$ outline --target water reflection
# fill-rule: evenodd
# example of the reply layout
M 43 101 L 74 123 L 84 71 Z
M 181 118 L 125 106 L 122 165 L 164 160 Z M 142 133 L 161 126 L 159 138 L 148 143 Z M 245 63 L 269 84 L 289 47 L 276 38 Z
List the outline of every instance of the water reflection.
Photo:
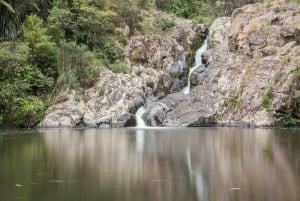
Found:
M 143 152 L 144 146 L 144 140 L 145 130 L 143 129 L 137 129 L 136 132 L 136 148 L 137 152 Z
M 149 200 L 166 201 L 216 201 L 260 201 L 299 200 L 300 194 L 300 137 L 299 130 L 282 130 L 222 128 L 197 128 L 193 129 L 145 129 L 63 130 L 47 130 L 27 135 L 8 134 L 0 136 L 0 190 L 1 200 L 75 200 L 104 200 L 145 201 Z

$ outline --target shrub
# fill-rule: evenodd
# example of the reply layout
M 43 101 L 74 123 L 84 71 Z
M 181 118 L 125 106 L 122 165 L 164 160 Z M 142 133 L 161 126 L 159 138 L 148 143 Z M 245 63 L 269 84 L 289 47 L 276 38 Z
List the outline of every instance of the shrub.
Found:
M 103 96 L 105 92 L 105 87 L 104 86 L 100 86 L 100 88 L 99 86 L 97 90 L 100 96 Z
M 28 97 L 15 98 L 14 101 L 12 111 L 12 122 L 15 126 L 28 127 L 32 127 L 38 124 L 42 119 L 44 115 L 45 106 L 42 100 L 41 100 L 36 97 Z
M 272 100 L 274 96 L 273 92 L 269 89 L 264 95 L 262 99 L 262 106 L 268 110 L 270 110 L 272 102 Z
M 239 108 L 241 108 L 243 103 L 242 104 L 242 99 L 240 97 L 236 97 L 236 96 L 231 95 L 227 98 L 226 103 L 226 107 L 227 105 L 228 109 Z
M 66 93 L 61 92 L 59 93 L 58 94 L 54 99 L 52 102 L 53 104 L 57 104 L 62 103 L 68 100 L 68 97 Z
M 159 17 L 156 19 L 156 23 L 157 29 L 164 31 L 168 28 L 170 28 L 176 25 L 175 21 L 173 21 L 175 20 L 169 17 L 165 17 L 165 16 L 163 17 Z
M 296 121 L 293 117 L 291 113 L 287 113 L 289 114 L 284 115 L 282 121 L 284 125 L 284 126 L 288 127 L 292 126 L 296 126 L 297 122 Z
M 97 54 L 88 50 L 87 46 L 82 45 L 78 45 L 72 41 L 67 43 L 63 44 L 59 52 L 59 62 L 58 60 L 59 67 L 58 72 L 59 70 L 59 78 L 58 78 L 56 90 L 60 92 L 60 89 L 75 88 L 73 89 L 80 88 L 87 88 L 92 86 L 99 76 L 102 69 L 102 62 L 97 58 Z
M 29 61 L 32 65 L 36 66 L 41 70 L 44 75 L 49 76 L 55 78 L 57 77 L 57 56 L 58 50 L 55 43 L 51 41 L 51 39 L 46 33 L 48 29 L 44 28 L 42 19 L 35 15 L 29 15 L 22 26 L 22 29 L 24 37 L 24 42 L 28 44 L 29 50 L 29 54 L 30 56 Z
M 74 99 L 76 102 L 80 102 L 82 100 L 81 93 L 77 91 L 74 97 Z
M 112 72 L 117 73 L 129 73 L 129 70 L 127 64 L 119 62 L 118 63 L 114 63 L 108 66 L 108 67 Z

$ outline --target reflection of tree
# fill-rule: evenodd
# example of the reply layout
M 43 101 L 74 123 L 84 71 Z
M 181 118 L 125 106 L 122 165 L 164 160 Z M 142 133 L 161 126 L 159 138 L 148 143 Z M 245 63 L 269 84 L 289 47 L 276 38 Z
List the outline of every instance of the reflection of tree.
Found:
M 275 135 L 274 139 L 276 147 L 273 149 L 280 149 L 282 153 L 286 159 L 290 164 L 293 171 L 297 173 L 296 176 L 298 176 L 298 181 L 300 181 L 300 156 L 299 158 L 300 152 L 300 140 L 299 129 L 288 129 L 286 130 L 275 130 Z

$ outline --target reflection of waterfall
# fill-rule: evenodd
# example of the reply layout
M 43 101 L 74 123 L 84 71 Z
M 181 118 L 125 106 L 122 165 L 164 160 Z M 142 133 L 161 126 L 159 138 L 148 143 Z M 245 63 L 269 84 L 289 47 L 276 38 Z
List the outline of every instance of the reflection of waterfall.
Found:
M 145 122 L 142 117 L 143 115 L 146 111 L 145 107 L 143 106 L 141 106 L 137 111 L 135 115 L 136 117 L 136 127 L 141 128 L 147 127 L 145 123 Z
M 202 55 L 207 49 L 207 43 L 208 45 L 207 39 L 205 39 L 201 47 L 196 51 L 195 58 L 195 62 L 194 67 L 190 68 L 188 77 L 188 81 L 187 86 L 183 88 L 182 92 L 185 94 L 188 94 L 190 91 L 190 79 L 191 75 L 196 69 L 202 65 Z
M 206 200 L 206 188 L 204 179 L 202 175 L 202 171 L 200 166 L 195 169 L 192 168 L 191 152 L 190 147 L 189 145 L 188 148 L 186 152 L 186 161 L 188 168 L 189 176 L 190 180 L 192 183 L 192 185 L 195 185 L 196 194 L 197 196 L 197 200 L 200 201 Z
M 144 148 L 144 137 L 145 131 L 143 130 L 136 130 L 136 151 L 139 152 L 143 152 Z

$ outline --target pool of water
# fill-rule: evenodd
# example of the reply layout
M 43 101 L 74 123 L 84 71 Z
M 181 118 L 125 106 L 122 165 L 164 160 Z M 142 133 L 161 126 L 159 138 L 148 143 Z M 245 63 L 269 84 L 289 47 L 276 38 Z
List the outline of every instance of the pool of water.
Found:
M 300 201 L 300 129 L 256 129 L 222 128 L 142 129 L 126 128 L 128 129 L 55 129 L 30 131 L 10 130 L 0 130 L 0 201 L 7 201 L 20 200 L 29 201 L 154 201 Z

